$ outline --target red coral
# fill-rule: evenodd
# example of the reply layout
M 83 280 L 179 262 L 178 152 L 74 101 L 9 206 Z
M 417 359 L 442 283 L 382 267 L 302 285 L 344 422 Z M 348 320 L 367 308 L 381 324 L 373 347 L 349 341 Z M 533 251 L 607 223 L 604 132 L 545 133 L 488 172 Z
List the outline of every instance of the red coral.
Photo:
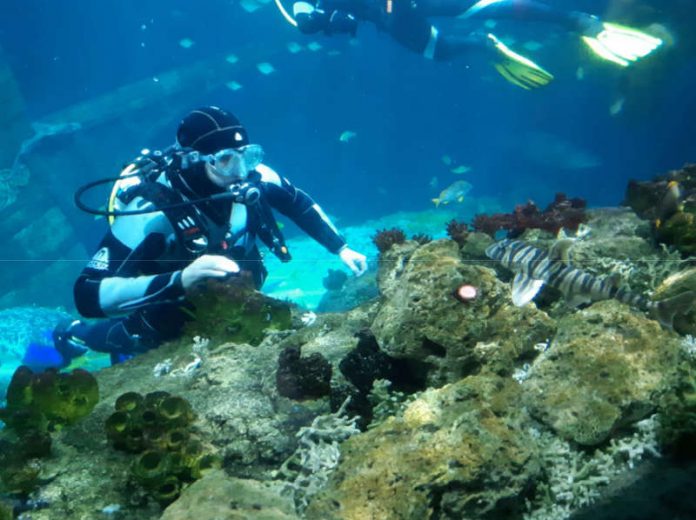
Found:
M 453 219 L 447 223 L 447 228 L 446 228 L 448 236 L 459 245 L 463 246 L 469 234 L 469 229 L 466 223 L 462 222 L 459 222 Z
M 474 230 L 494 236 L 499 230 L 507 230 L 509 238 L 521 235 L 527 229 L 540 229 L 556 235 L 561 228 L 571 231 L 576 231 L 581 223 L 586 220 L 586 204 L 585 200 L 578 198 L 569 199 L 564 193 L 557 193 L 553 202 L 545 209 L 541 211 L 534 202 L 530 201 L 523 205 L 517 205 L 512 213 L 507 214 L 503 213 L 488 215 L 476 215 L 472 224 Z
M 389 250 L 394 244 L 401 244 L 405 242 L 406 236 L 404 232 L 396 227 L 391 229 L 378 230 L 377 234 L 373 237 L 373 241 L 380 253 L 382 254 Z

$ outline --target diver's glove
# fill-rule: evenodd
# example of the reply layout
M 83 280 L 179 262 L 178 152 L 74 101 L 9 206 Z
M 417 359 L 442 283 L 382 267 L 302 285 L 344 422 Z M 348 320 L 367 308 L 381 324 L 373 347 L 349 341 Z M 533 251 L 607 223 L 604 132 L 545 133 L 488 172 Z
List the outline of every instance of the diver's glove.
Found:
M 240 269 L 238 264 L 229 258 L 219 255 L 203 255 L 195 260 L 182 270 L 181 277 L 183 288 L 187 290 L 196 284 L 210 278 L 224 278 L 233 274 L 239 273 Z
M 494 65 L 497 71 L 509 82 L 519 87 L 529 90 L 547 85 L 553 80 L 553 75 L 529 59 L 516 53 L 510 49 L 495 36 L 489 33 L 487 36 L 489 42 L 495 50 L 497 55 L 496 61 Z
M 662 40 L 634 28 L 606 22 L 602 22 L 599 18 L 585 13 L 578 13 L 583 42 L 599 57 L 625 67 L 648 55 L 662 45 Z
M 357 276 L 361 276 L 367 269 L 367 264 L 365 255 L 359 253 L 345 246 L 339 251 L 339 256 L 345 265 Z

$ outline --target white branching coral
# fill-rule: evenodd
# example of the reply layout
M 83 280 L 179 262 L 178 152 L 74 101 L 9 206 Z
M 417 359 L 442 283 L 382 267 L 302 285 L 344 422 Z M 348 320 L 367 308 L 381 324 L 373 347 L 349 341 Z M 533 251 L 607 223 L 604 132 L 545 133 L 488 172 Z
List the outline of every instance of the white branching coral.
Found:
M 690 335 L 686 335 L 688 336 L 683 337 L 680 343 L 680 345 L 683 351 L 688 357 L 692 359 L 696 358 L 696 337 Z
M 281 493 L 291 497 L 298 513 L 304 512 L 310 499 L 325 487 L 331 474 L 338 465 L 340 458 L 340 444 L 354 434 L 359 432 L 356 423 L 358 416 L 351 417 L 343 416 L 350 399 L 346 399 L 337 412 L 316 417 L 310 426 L 300 428 L 296 435 L 299 440 L 298 446 L 294 453 L 285 461 L 277 472 L 277 476 L 285 479 L 286 483 Z
M 538 487 L 535 500 L 527 503 L 528 511 L 524 516 L 524 520 L 565 520 L 578 510 L 595 502 L 601 495 L 603 489 L 619 475 L 633 468 L 642 460 L 648 457 L 660 457 L 657 440 L 658 423 L 655 414 L 653 416 L 637 423 L 632 435 L 612 440 L 607 447 L 590 454 L 574 449 L 571 444 L 547 432 L 532 431 L 542 448 L 541 456 L 547 476 L 546 482 Z
M 634 292 L 640 293 L 646 296 L 650 296 L 663 280 L 681 269 L 686 262 L 678 251 L 669 249 L 662 243 L 660 251 L 654 257 L 624 259 L 604 257 L 593 259 L 592 266 L 587 266 L 587 270 L 594 274 L 604 274 L 617 276 L 625 287 Z

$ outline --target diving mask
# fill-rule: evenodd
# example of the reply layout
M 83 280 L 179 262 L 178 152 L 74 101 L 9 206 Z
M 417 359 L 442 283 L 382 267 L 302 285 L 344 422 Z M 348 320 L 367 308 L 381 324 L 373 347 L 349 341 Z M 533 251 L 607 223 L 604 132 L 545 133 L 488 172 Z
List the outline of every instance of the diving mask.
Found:
M 230 148 L 221 150 L 208 156 L 208 163 L 215 169 L 215 173 L 221 177 L 231 180 L 246 180 L 247 174 L 261 164 L 264 156 L 263 148 L 257 144 L 249 144 L 236 148 Z

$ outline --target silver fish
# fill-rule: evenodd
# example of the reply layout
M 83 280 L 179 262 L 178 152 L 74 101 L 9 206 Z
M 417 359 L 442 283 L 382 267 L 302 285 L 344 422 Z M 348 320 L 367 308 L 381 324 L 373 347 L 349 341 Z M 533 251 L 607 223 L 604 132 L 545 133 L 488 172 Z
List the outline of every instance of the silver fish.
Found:
M 653 301 L 618 286 L 617 281 L 611 277 L 601 278 L 571 266 L 567 254 L 571 241 L 567 240 L 559 241 L 548 251 L 533 246 L 517 240 L 506 239 L 493 244 L 486 249 L 486 255 L 515 273 L 512 288 L 512 301 L 517 306 L 522 306 L 529 302 L 536 296 L 543 285 L 547 284 L 559 290 L 573 306 L 608 299 L 614 299 L 645 312 L 668 328 L 672 328 L 673 320 L 676 315 L 687 310 L 696 296 L 694 292 L 688 291 L 671 298 L 659 301 Z

